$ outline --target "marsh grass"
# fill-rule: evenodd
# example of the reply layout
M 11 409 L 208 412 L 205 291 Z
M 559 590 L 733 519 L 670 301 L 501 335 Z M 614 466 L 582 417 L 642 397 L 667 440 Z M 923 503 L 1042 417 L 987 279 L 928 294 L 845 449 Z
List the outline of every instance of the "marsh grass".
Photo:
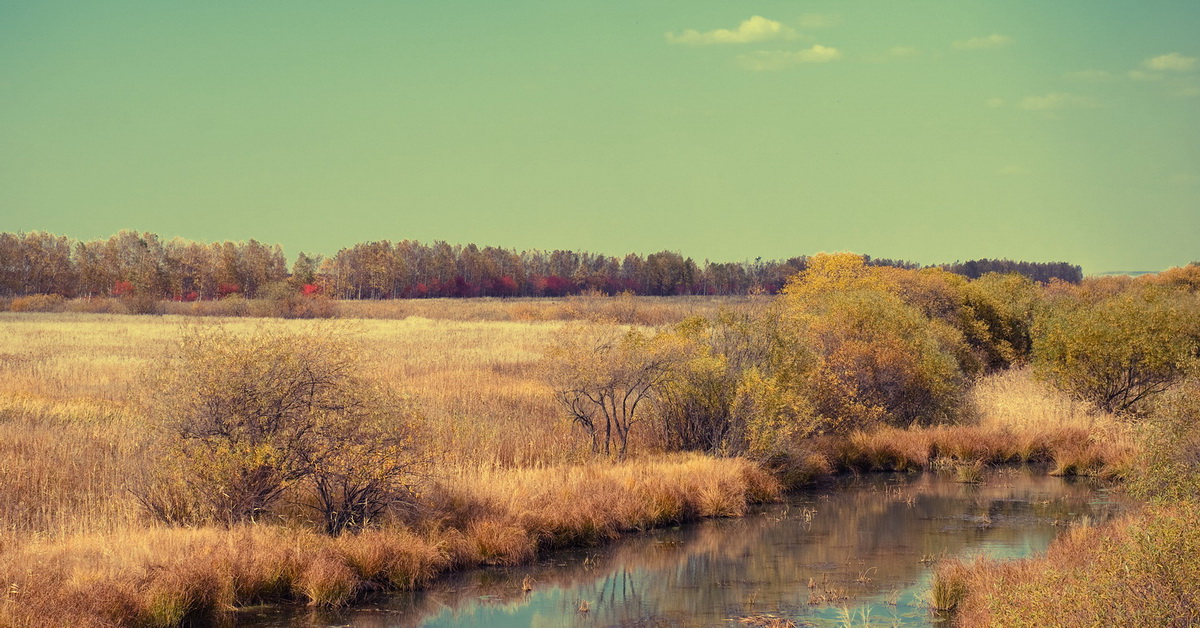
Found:
M 832 455 L 838 467 L 858 471 L 911 471 L 942 467 L 958 470 L 973 469 L 978 465 L 1021 464 L 1028 463 L 1047 464 L 1055 475 L 1123 476 L 1135 459 L 1140 447 L 1140 437 L 1136 428 L 1108 414 L 1096 412 L 1036 380 L 1028 370 L 1017 369 L 988 376 L 976 382 L 968 397 L 975 420 L 969 424 L 906 429 L 889 427 L 854 432 L 845 440 L 835 443 Z
M 616 299 L 594 302 L 477 301 L 363 303 L 355 307 L 406 307 L 403 320 L 366 317 L 332 322 L 360 345 L 367 375 L 412 395 L 424 413 L 431 467 L 416 513 L 337 540 L 318 534 L 294 517 L 288 525 L 247 525 L 230 528 L 163 528 L 148 522 L 126 486 L 148 462 L 146 442 L 154 428 L 146 415 L 144 374 L 162 367 L 183 326 L 221 324 L 234 331 L 276 326 L 328 329 L 329 322 L 266 319 L 62 313 L 0 313 L 0 580 L 8 590 L 0 600 L 0 626 L 53 625 L 170 625 L 249 604 L 288 600 L 322 606 L 341 605 L 379 590 L 421 587 L 444 571 L 483 564 L 517 565 L 546 548 L 603 542 L 621 533 L 711 516 L 738 516 L 752 503 L 777 498 L 782 486 L 796 486 L 844 469 L 905 471 L 929 468 L 942 459 L 961 463 L 1048 462 L 1065 472 L 1106 473 L 1119 468 L 1135 448 L 1132 434 L 1109 416 L 1092 413 L 1044 389 L 1023 370 L 985 378 L 974 389 L 977 424 L 910 430 L 892 428 L 797 443 L 782 459 L 766 461 L 771 474 L 742 459 L 652 455 L 651 443 L 639 442 L 640 456 L 622 465 L 596 459 L 554 403 L 543 378 L 542 353 L 563 327 L 555 307 L 576 307 L 574 316 L 610 317 L 605 308 L 630 308 L 622 320 L 644 324 L 703 312 L 704 303 Z M 492 317 L 496 320 L 453 320 L 457 316 Z M 456 311 L 463 306 L 482 309 L 469 315 Z
M 1192 626 L 1200 622 L 1200 563 L 1194 559 L 1200 554 L 1200 507 L 1187 503 L 1152 508 L 1100 527 L 1075 526 L 1052 543 L 1045 556 L 1017 561 L 976 560 L 971 562 L 954 559 L 940 563 L 935 570 L 934 591 L 945 590 L 946 602 L 955 601 L 957 626 L 1024 626 L 1045 625 L 1068 626 L 1122 625 L 1133 626 Z
M 145 412 L 143 374 L 162 366 L 183 326 L 220 324 L 235 332 L 276 326 L 324 329 L 330 322 L 102 315 L 0 313 L 0 516 L 0 577 L 7 594 L 0 598 L 0 626 L 59 625 L 74 627 L 124 625 L 170 626 L 249 604 L 287 600 L 321 606 L 341 605 L 376 591 L 420 587 L 447 570 L 489 563 L 510 565 L 526 561 L 543 548 L 604 541 L 623 531 L 685 521 L 696 517 L 738 515 L 752 502 L 775 498 L 780 489 L 773 477 L 746 461 L 683 456 L 641 458 L 619 466 L 590 459 L 542 384 L 540 354 L 560 328 L 561 322 L 469 322 L 420 317 L 335 322 L 360 345 L 369 375 L 407 392 L 420 402 L 428 428 L 427 453 L 437 460 L 426 481 L 418 515 L 355 534 L 332 539 L 302 525 L 247 525 L 230 528 L 165 528 L 148 523 L 126 486 L 147 463 L 146 441 L 153 429 Z
M 528 561 L 542 548 L 601 542 L 625 530 L 642 529 L 708 516 L 740 515 L 753 501 L 778 498 L 779 486 L 764 472 L 745 460 L 673 456 L 614 465 L 563 466 L 534 469 L 465 471 L 433 489 L 431 517 L 415 529 L 398 525 L 332 538 L 309 529 L 267 525 L 245 525 L 232 528 L 186 528 L 136 527 L 105 534 L 68 535 L 57 539 L 29 541 L 0 553 L 0 581 L 10 583 L 9 595 L 0 601 L 0 623 L 19 625 L 176 625 L 185 618 L 204 616 L 258 602 L 291 600 L 318 606 L 341 606 L 374 591 L 420 587 L 445 570 L 483 564 L 513 565 Z M 452 524 L 436 510 L 454 498 L 473 515 Z

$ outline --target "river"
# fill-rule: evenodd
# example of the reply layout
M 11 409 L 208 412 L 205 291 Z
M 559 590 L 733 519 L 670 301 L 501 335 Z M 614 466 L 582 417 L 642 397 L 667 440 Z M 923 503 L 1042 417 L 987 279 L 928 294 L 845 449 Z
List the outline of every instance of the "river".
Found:
M 960 484 L 943 474 L 875 474 L 845 478 L 825 487 L 792 494 L 785 503 L 770 505 L 742 518 L 712 520 L 632 535 L 599 547 L 546 553 L 535 563 L 518 567 L 477 569 L 449 576 L 425 591 L 401 593 L 350 609 L 327 611 L 282 607 L 255 609 L 240 614 L 238 625 L 248 628 L 351 626 L 365 628 L 520 627 L 630 627 L 753 626 L 773 618 L 788 619 L 800 626 L 927 626 L 945 619 L 930 612 L 927 600 L 932 562 L 941 557 L 982 554 L 1012 559 L 1042 551 L 1066 525 L 1107 520 L 1127 508 L 1122 499 L 1090 481 L 1053 477 L 1020 469 L 1001 469 L 987 473 L 982 484 Z

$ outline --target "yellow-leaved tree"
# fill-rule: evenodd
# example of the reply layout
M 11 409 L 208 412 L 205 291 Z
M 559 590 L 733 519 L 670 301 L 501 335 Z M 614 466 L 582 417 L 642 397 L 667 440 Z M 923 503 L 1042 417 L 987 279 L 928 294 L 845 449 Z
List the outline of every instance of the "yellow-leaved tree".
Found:
M 809 260 L 808 267 L 790 280 L 779 303 L 780 316 L 790 332 L 815 354 L 816 364 L 807 377 L 811 401 L 831 431 L 844 431 L 884 423 L 896 425 L 931 424 L 956 420 L 966 384 L 966 356 L 970 355 L 961 331 L 939 317 L 932 317 L 900 297 L 902 284 L 896 277 L 897 271 L 868 266 L 862 256 L 846 253 L 816 255 Z

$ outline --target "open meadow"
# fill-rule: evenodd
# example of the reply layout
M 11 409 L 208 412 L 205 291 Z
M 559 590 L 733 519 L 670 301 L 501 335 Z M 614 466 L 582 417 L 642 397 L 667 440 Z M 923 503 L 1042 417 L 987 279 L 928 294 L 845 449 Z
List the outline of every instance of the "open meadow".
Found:
M 0 601 L 0 625 L 172 626 L 191 619 L 228 620 L 232 610 L 259 603 L 290 602 L 336 607 L 379 591 L 421 587 L 448 571 L 479 565 L 524 563 L 544 549 L 600 543 L 624 533 L 706 517 L 734 517 L 793 488 L 839 473 L 939 471 L 975 483 L 985 466 L 1029 463 L 1056 475 L 1092 475 L 1143 487 L 1169 470 L 1187 483 L 1192 467 L 1157 468 L 1144 453 L 1186 462 L 1158 415 L 1176 413 L 1175 434 L 1191 434 L 1186 378 L 1153 406 L 1106 410 L 1067 392 L 1003 324 L 983 318 L 985 300 L 956 314 L 949 296 L 976 286 L 941 274 L 871 270 L 834 257 L 870 288 L 847 290 L 845 269 L 817 268 L 776 299 L 649 299 L 624 296 L 545 300 L 409 301 L 346 304 L 338 318 L 313 320 L 178 314 L 0 313 L 0 569 L 8 593 Z M 257 412 L 279 421 L 293 415 L 270 408 L 300 399 L 319 420 L 280 444 L 242 423 L 213 423 Z M 989 579 L 981 562 L 962 582 L 974 592 L 939 604 L 985 626 L 1008 611 L 982 612 Z M 303 449 L 303 469 L 286 466 L 299 445 L 330 430 L 334 440 Z M 1114 291 L 1090 283 L 1068 299 L 1107 300 Z M 273 397 L 303 373 L 308 397 Z M 1075 302 L 1048 292 L 1040 302 Z M 1119 530 L 1099 532 L 1106 539 L 1126 539 Z M 386 432 L 362 432 L 382 419 Z M 636 416 L 627 400 L 645 399 Z M 1171 517 L 1193 516 L 1183 505 Z

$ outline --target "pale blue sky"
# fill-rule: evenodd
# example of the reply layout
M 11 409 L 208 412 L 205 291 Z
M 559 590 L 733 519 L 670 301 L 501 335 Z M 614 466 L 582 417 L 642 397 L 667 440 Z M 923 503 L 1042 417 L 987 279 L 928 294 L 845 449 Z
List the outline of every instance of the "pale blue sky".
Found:
M 1200 259 L 1200 3 L 1152 1 L 858 2 L 564 1 L 462 2 L 0 2 L 0 230 L 45 230 L 87 239 L 130 228 L 201 240 L 254 238 L 297 251 L 329 252 L 362 240 L 406 238 L 522 248 L 574 248 L 614 254 L 670 249 L 714 262 L 846 250 L 929 263 L 981 257 L 1075 261 L 1091 273 L 1164 268 Z

